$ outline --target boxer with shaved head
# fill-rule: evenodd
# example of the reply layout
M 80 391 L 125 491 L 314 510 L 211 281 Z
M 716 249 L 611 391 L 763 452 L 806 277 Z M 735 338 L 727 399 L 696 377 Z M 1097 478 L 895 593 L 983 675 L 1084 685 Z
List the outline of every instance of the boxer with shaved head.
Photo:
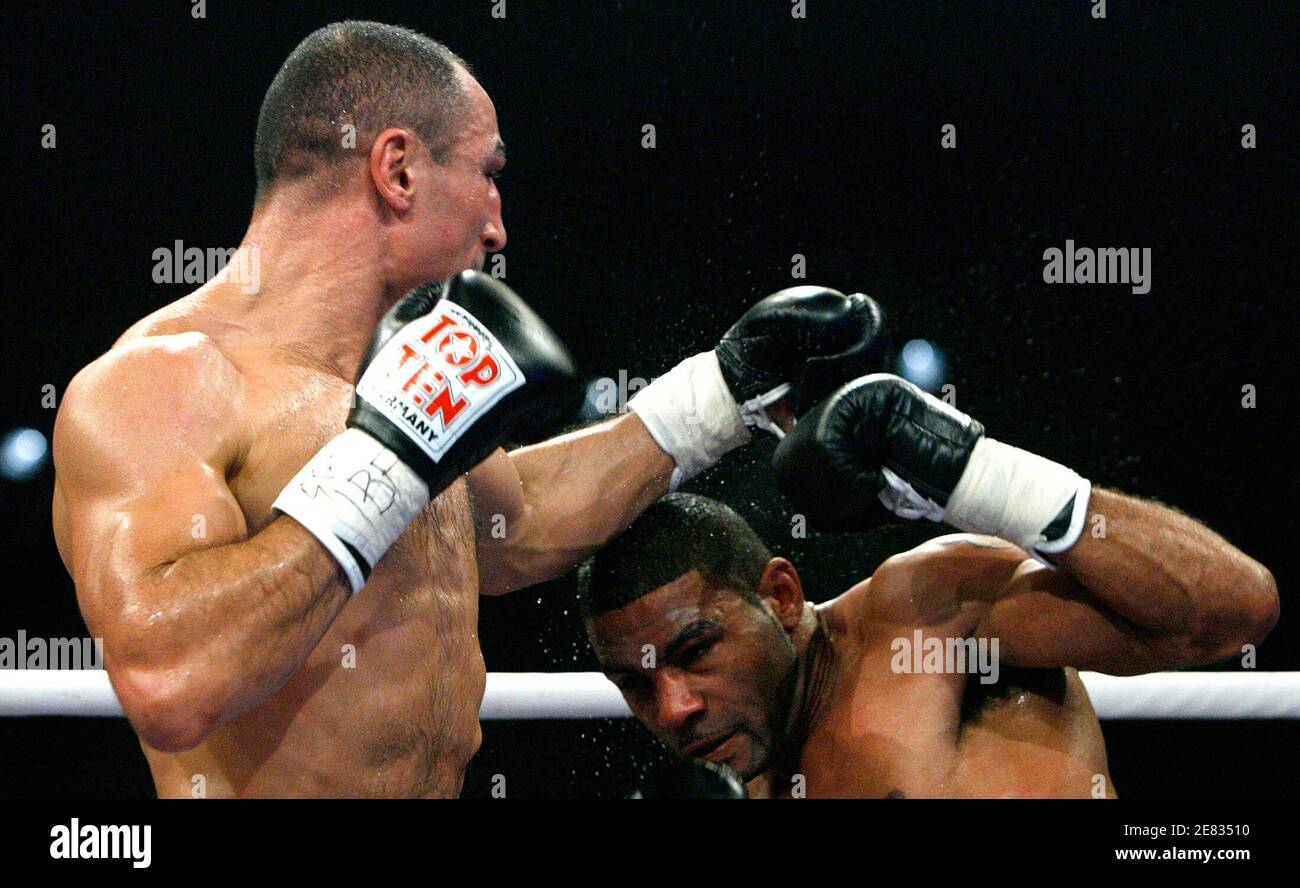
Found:
M 806 286 L 773 295 L 748 311 L 715 348 L 687 359 L 636 396 L 631 412 L 588 429 L 508 452 L 503 447 L 551 435 L 581 401 L 581 381 L 562 344 L 514 292 L 480 272 L 488 255 L 507 246 L 498 178 L 507 160 L 494 105 L 465 62 L 440 43 L 409 30 L 373 22 L 342 22 L 312 33 L 291 53 L 265 95 L 255 141 L 257 189 L 250 225 L 228 269 L 256 269 L 256 285 L 226 273 L 138 321 L 73 379 L 62 401 L 54 435 L 54 531 L 89 630 L 104 641 L 104 663 L 163 796 L 453 796 L 479 743 L 485 668 L 478 641 L 478 599 L 559 576 L 625 526 L 647 505 L 798 405 L 882 364 L 876 349 L 880 310 L 865 296 Z M 562 296 L 581 306 L 607 297 L 603 288 L 575 273 Z

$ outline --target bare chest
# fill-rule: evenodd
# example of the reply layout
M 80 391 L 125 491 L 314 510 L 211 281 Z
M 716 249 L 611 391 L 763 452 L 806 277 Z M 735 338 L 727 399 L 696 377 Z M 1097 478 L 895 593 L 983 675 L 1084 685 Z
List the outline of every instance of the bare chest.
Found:
M 246 373 L 248 394 L 244 425 L 246 447 L 228 483 L 243 511 L 251 536 L 279 516 L 271 507 L 276 497 L 298 470 L 333 437 L 342 432 L 354 395 L 352 386 L 331 375 L 301 368 L 278 366 L 255 373 Z M 408 569 L 429 575 L 431 567 L 448 568 L 473 556 L 474 544 L 468 501 L 460 482 L 433 500 L 402 536 L 383 561 L 403 562 Z
M 315 781 L 306 793 L 389 794 L 455 793 L 464 767 L 479 745 L 477 714 L 486 675 L 477 637 L 478 578 L 473 524 L 466 484 L 461 478 L 431 502 L 378 563 L 366 586 L 345 605 L 306 662 L 276 695 L 231 728 L 242 758 L 274 785 L 288 777 Z M 244 455 L 228 482 L 242 508 L 250 536 L 280 516 L 271 506 L 281 489 L 329 438 L 343 431 L 353 388 L 335 377 L 291 367 L 251 378 L 247 385 Z M 274 747 L 261 748 L 269 735 L 275 738 Z

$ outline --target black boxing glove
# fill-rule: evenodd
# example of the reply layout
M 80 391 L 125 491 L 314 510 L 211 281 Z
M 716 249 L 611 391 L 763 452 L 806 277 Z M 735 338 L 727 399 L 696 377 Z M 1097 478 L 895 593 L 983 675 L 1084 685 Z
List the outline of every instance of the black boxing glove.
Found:
M 783 433 L 767 416 L 766 409 L 784 396 L 793 395 L 796 410 L 823 397 L 829 390 L 856 376 L 886 368 L 888 349 L 881 331 L 884 317 L 877 303 L 862 294 L 847 295 L 818 286 L 801 286 L 780 291 L 756 303 L 724 335 L 715 350 L 690 357 L 637 393 L 628 406 L 640 417 L 654 440 L 677 463 L 669 489 L 707 468 L 728 451 L 750 440 L 750 427 L 766 429 L 780 437 Z
M 362 360 L 356 402 L 347 420 L 348 426 L 368 432 L 419 473 L 436 495 L 457 476 L 471 470 L 503 443 L 540 440 L 575 415 L 584 394 L 574 364 L 562 344 L 542 320 L 509 287 L 486 274 L 466 270 L 443 285 L 427 285 L 408 294 L 381 321 Z M 491 422 L 476 422 L 477 415 L 491 408 Z M 503 356 L 491 348 L 494 338 L 505 351 Z M 386 350 L 392 355 L 387 363 L 375 359 Z M 415 325 L 411 322 L 427 317 L 427 323 Z
M 891 513 L 904 518 L 943 521 L 962 530 L 1002 537 L 1024 548 L 1044 563 L 1053 566 L 1046 556 L 1064 551 L 1074 544 L 1082 531 L 1091 484 L 1069 469 L 1044 458 L 986 437 L 981 423 L 897 376 L 876 373 L 843 386 L 801 418 L 774 454 L 773 467 L 779 487 L 816 527 L 840 532 L 867 530 Z
M 355 594 L 380 558 L 427 503 L 505 442 L 535 437 L 575 411 L 584 393 L 572 360 L 555 336 L 510 288 L 486 275 L 466 270 L 443 285 L 427 285 L 407 293 L 381 320 L 359 367 L 356 398 L 344 431 L 324 446 L 282 491 L 273 506 L 296 519 L 317 537 L 343 566 Z
M 684 760 L 671 763 L 659 769 L 631 795 L 631 799 L 748 799 L 748 794 L 743 781 L 728 765 L 692 760 Z
M 818 286 L 798 286 L 779 291 L 755 304 L 726 332 L 715 350 L 723 376 L 736 401 L 743 404 L 757 398 L 763 408 L 790 393 L 794 413 L 798 416 L 849 380 L 871 373 L 886 371 L 889 350 L 882 331 L 884 320 L 880 306 L 862 293 L 848 294 Z

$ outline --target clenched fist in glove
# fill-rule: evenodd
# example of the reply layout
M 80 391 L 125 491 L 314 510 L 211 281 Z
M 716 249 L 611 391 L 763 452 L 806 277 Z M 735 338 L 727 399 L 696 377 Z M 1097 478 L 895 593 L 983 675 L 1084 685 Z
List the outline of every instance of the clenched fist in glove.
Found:
M 799 419 L 773 456 L 777 484 L 815 526 L 834 531 L 866 530 L 889 512 L 904 518 L 943 521 L 959 529 L 1005 538 L 1051 566 L 1050 556 L 1071 548 L 1082 533 L 1091 487 L 1089 481 L 1055 462 L 986 437 L 981 423 L 897 376 L 878 374 L 865 376 L 840 388 Z
M 712 465 L 725 453 L 751 439 L 750 427 L 762 428 L 781 436 L 780 428 L 767 416 L 767 408 L 789 395 L 796 413 L 819 400 L 837 386 L 861 374 L 886 370 L 888 357 L 881 310 L 875 302 L 863 294 L 848 295 L 819 286 L 799 286 L 780 291 L 756 303 L 726 332 L 714 350 L 690 357 L 634 396 L 628 407 L 639 415 L 654 440 L 676 463 L 669 489 Z

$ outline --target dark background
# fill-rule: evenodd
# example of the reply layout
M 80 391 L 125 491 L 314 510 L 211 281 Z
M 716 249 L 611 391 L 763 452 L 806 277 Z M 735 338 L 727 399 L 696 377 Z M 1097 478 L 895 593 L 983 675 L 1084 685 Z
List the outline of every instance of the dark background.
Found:
M 544 315 L 592 375 L 654 376 L 711 343 L 754 299 L 790 284 L 791 255 L 806 255 L 809 281 L 868 292 L 882 303 L 900 340 L 923 335 L 944 350 L 958 402 L 996 437 L 1068 464 L 1098 484 L 1177 505 L 1271 568 L 1281 585 L 1284 618 L 1258 653 L 1260 670 L 1300 670 L 1300 632 L 1289 600 L 1296 574 L 1295 360 L 1296 202 L 1294 2 L 1108 2 L 1108 19 L 1093 20 L 1088 2 L 808 2 L 806 20 L 791 19 L 789 2 L 508 2 L 508 18 L 493 20 L 490 2 L 243 4 L 216 1 L 195 21 L 186 2 L 9 6 L 3 55 L 8 175 L 3 425 L 52 430 L 55 411 L 41 408 L 41 385 L 63 386 L 134 320 L 191 289 L 152 284 L 153 249 L 168 245 L 235 246 L 248 220 L 253 187 L 252 140 L 260 99 L 286 54 L 314 27 L 349 17 L 413 26 L 466 56 L 495 102 L 511 159 L 504 182 L 508 281 Z M 1300 785 L 1295 722 L 1105 722 L 1115 786 L 1125 796 L 1295 796 Z M 486 796 L 494 773 L 507 775 L 510 796 L 620 796 L 662 753 L 632 721 L 488 723 L 464 795 Z M 147 768 L 124 720 L 7 719 L 0 723 L 0 795 L 138 796 L 152 793 Z M 792 557 L 814 598 L 829 599 L 896 552 L 943 530 L 932 525 L 893 528 L 868 538 L 790 537 L 790 514 L 767 478 L 767 441 L 748 447 L 690 485 L 736 506 L 779 553 Z M 8 587 L 0 598 L 0 636 L 85 634 L 49 528 L 52 469 L 29 483 L 0 482 L 0 530 Z M 481 636 L 489 670 L 590 669 L 570 578 L 483 604 Z M 1042 251 L 1070 238 L 1082 246 L 1151 247 L 1154 289 L 1042 284 Z M 957 150 L 940 150 L 940 126 L 957 125 Z M 42 124 L 57 125 L 58 149 L 40 149 Z M 642 124 L 657 126 L 657 148 L 640 148 Z M 1242 124 L 1257 126 L 1256 149 L 1241 148 Z M 1241 407 L 1245 384 L 1258 387 L 1257 409 Z

